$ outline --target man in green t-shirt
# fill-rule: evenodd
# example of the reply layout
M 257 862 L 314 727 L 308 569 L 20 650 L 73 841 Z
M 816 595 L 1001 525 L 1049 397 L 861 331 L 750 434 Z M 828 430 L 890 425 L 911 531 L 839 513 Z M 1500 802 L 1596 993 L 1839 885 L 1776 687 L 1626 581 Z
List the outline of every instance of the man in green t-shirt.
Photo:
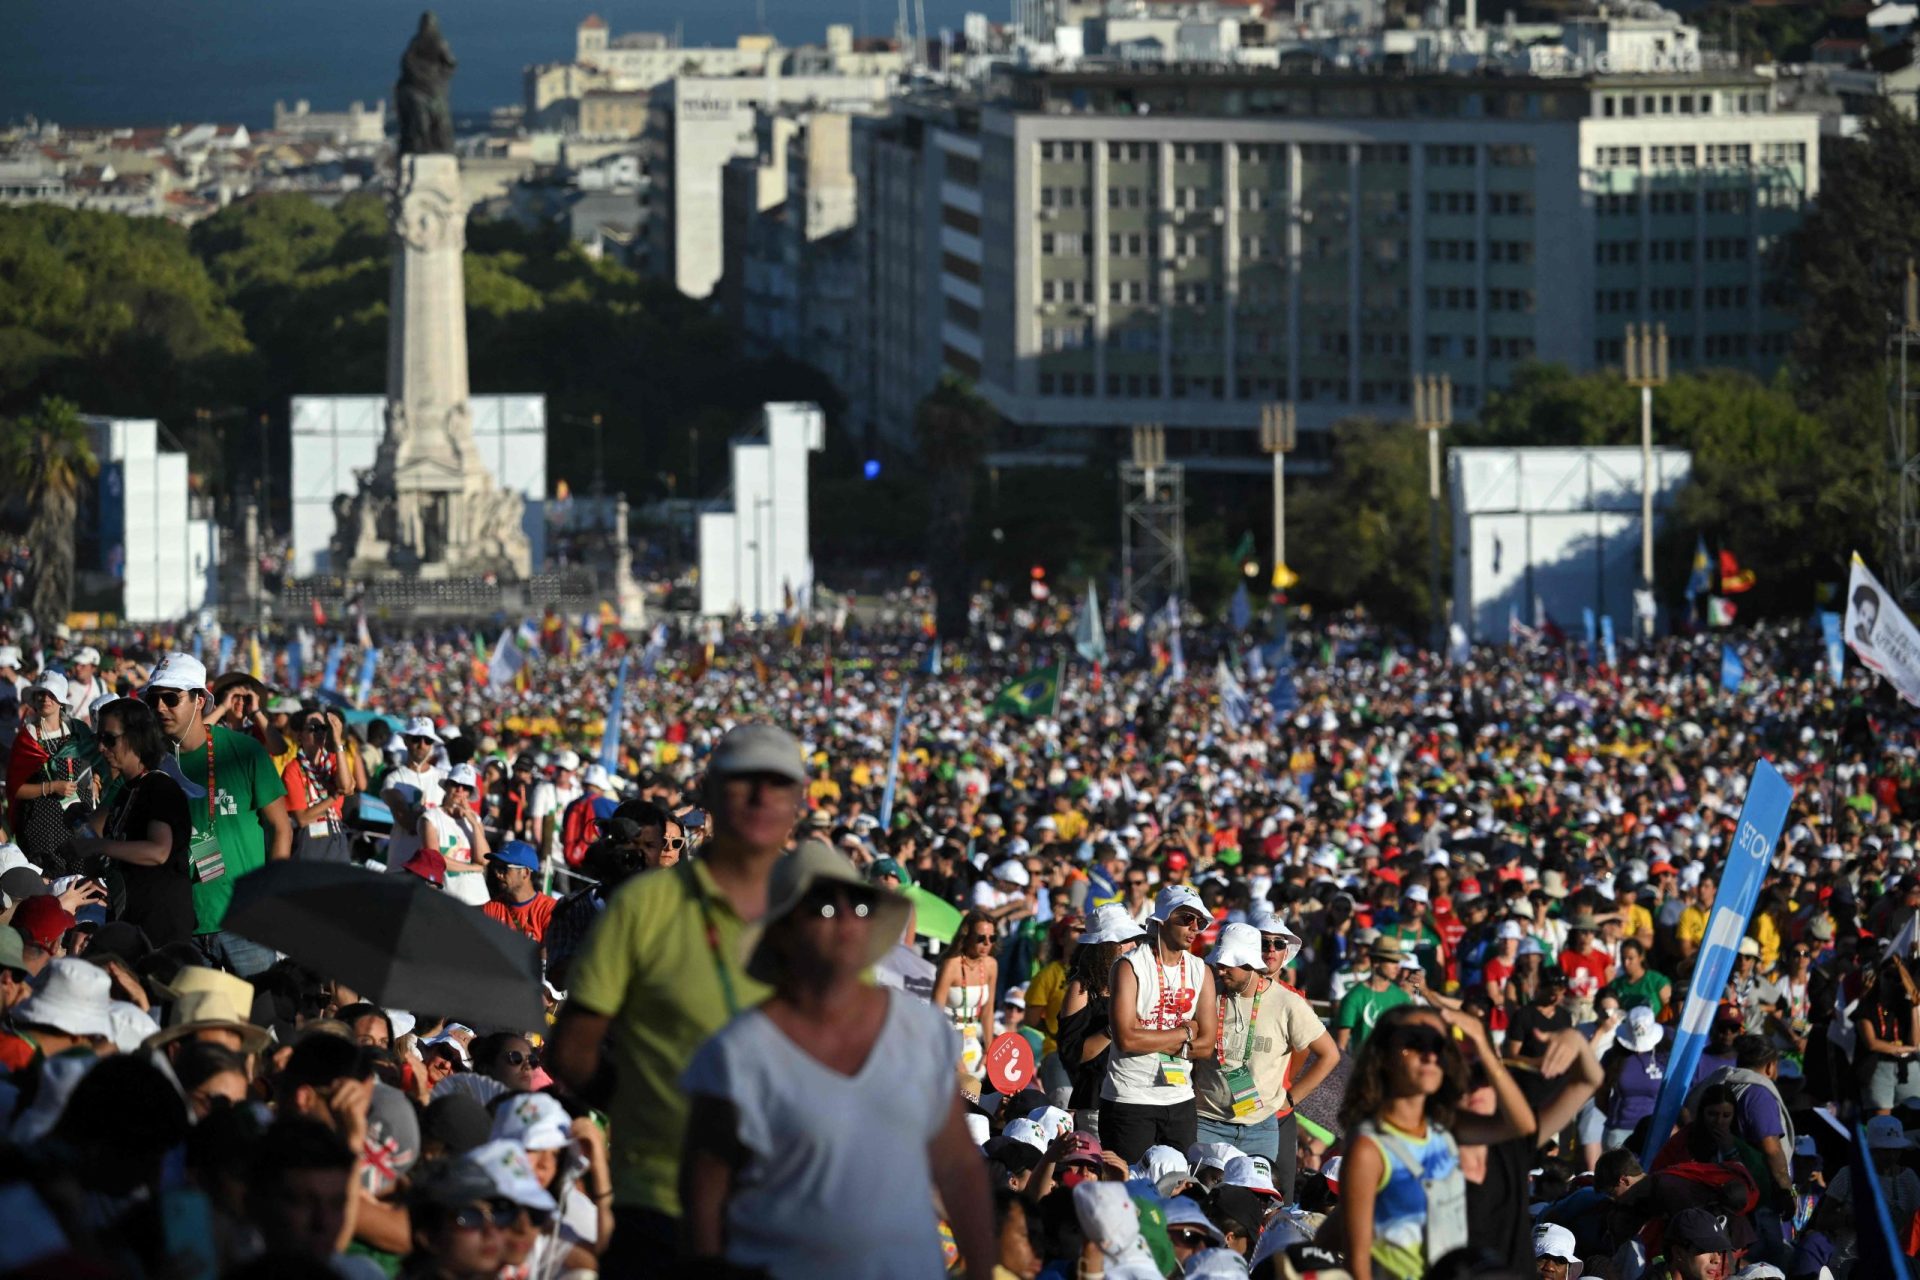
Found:
M 1406 956 L 1400 943 L 1395 938 L 1383 936 L 1375 940 L 1369 951 L 1372 967 L 1368 979 L 1348 991 L 1338 1005 L 1334 1024 L 1337 1047 L 1344 1053 L 1354 1053 L 1370 1033 L 1380 1016 L 1388 1010 L 1412 1002 L 1412 998 L 1399 982 Z
M 292 833 L 281 777 L 257 740 L 225 728 L 208 725 L 204 718 L 209 698 L 204 665 L 189 654 L 175 652 L 162 659 L 143 695 L 175 749 L 167 769 L 181 782 L 193 821 L 192 871 L 197 945 L 210 964 L 249 978 L 267 970 L 276 960 L 272 949 L 222 929 L 237 878 L 291 855 Z
M 689 1100 L 679 1081 L 698 1047 L 736 1014 L 764 1002 L 771 990 L 744 972 L 743 934 L 765 913 L 768 881 L 801 813 L 806 779 L 798 740 L 776 725 L 742 724 L 728 733 L 709 758 L 700 796 L 714 832 L 697 857 L 637 875 L 614 892 L 568 973 L 569 990 L 544 1061 L 559 1082 L 609 1111 L 615 1228 L 600 1268 L 608 1275 L 652 1275 L 675 1248 L 681 1213 L 678 1170 L 689 1125 Z

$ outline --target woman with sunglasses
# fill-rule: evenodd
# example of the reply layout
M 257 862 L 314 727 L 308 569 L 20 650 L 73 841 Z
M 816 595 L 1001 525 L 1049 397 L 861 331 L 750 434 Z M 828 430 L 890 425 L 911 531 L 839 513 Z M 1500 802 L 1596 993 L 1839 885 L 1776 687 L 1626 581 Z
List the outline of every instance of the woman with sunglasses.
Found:
M 354 776 L 343 744 L 344 724 L 333 711 L 317 711 L 301 715 L 296 722 L 295 750 L 281 772 L 287 792 L 287 806 L 294 825 L 293 857 L 302 861 L 350 862 L 350 840 L 340 818 L 344 798 L 354 793 Z
M 989 1034 L 989 1022 L 994 994 L 998 987 L 999 965 L 993 953 L 998 936 L 994 924 L 984 912 L 976 909 L 964 915 L 951 947 L 939 960 L 930 999 L 934 1008 L 943 1011 L 963 1041 L 963 1062 L 970 1075 L 979 1075 Z
M 1323 1230 L 1323 1241 L 1346 1252 L 1354 1280 L 1373 1280 L 1376 1273 L 1402 1280 L 1424 1276 L 1433 1262 L 1468 1244 L 1466 1186 L 1457 1143 L 1494 1144 L 1534 1132 L 1534 1114 L 1500 1061 L 1480 1020 L 1467 1014 L 1405 1005 L 1384 1012 L 1356 1054 L 1338 1119 L 1347 1137 L 1340 1179 L 1341 1200 Z M 1491 1116 L 1463 1114 L 1459 1105 L 1467 1087 L 1470 1056 L 1494 1089 L 1498 1105 Z
M 681 1081 L 692 1100 L 679 1179 L 690 1274 L 725 1274 L 725 1267 L 757 1268 L 778 1280 L 936 1280 L 947 1275 L 934 1204 L 942 1205 L 969 1280 L 991 1277 L 998 1253 L 984 1164 L 969 1134 L 957 1080 L 959 1039 L 937 1011 L 909 995 L 868 984 L 862 977 L 895 943 L 908 913 L 905 899 L 866 885 L 848 860 L 819 841 L 806 841 L 772 869 L 766 915 L 746 932 L 747 973 L 774 989 L 766 1003 L 741 1014 L 697 1050 Z M 849 1159 L 850 1134 L 871 1135 Z
M 121 884 L 117 919 L 140 927 L 155 947 L 191 939 L 196 926 L 189 866 L 193 822 L 185 792 L 174 778 L 159 768 L 166 754 L 166 741 L 152 709 L 134 699 L 119 699 L 105 705 L 97 715 L 98 741 L 120 784 L 108 808 L 95 815 L 86 833 L 75 837 L 72 848 L 83 864 L 110 859 L 109 874 Z
M 81 818 L 97 793 L 100 760 L 93 732 L 70 715 L 64 703 L 68 683 L 59 672 L 45 672 L 23 691 L 20 727 L 9 755 L 6 777 L 7 822 L 21 851 L 51 879 L 81 871 L 66 849 L 74 821 Z

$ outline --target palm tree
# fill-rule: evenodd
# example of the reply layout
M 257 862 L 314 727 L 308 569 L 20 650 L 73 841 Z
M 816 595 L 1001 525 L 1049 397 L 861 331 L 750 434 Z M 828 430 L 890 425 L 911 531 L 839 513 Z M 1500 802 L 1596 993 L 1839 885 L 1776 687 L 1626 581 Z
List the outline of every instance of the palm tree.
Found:
M 915 426 L 922 460 L 932 474 L 929 522 L 929 572 L 936 599 L 936 630 L 942 639 L 964 639 L 969 632 L 968 611 L 972 581 L 968 560 L 969 527 L 975 475 L 992 442 L 998 419 L 997 412 L 965 382 L 949 373 L 916 409 Z
M 33 555 L 29 606 L 37 626 L 46 631 L 66 620 L 73 596 L 77 509 L 84 487 L 99 474 L 99 462 L 91 446 L 89 433 L 74 405 L 60 398 L 46 398 L 37 411 L 0 427 L 0 474 L 17 492 L 25 494 L 29 513 L 28 544 Z

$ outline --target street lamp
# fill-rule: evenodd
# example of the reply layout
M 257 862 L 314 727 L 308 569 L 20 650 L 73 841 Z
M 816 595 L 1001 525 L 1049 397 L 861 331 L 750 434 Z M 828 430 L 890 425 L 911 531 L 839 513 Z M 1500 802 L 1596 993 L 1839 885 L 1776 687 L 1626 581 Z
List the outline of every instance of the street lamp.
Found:
M 1441 452 L 1440 435 L 1452 422 L 1452 394 L 1450 374 L 1415 376 L 1413 384 L 1414 421 L 1417 428 L 1427 433 L 1429 461 L 1430 537 L 1429 591 L 1432 611 L 1431 646 L 1438 653 L 1444 646 L 1444 623 L 1440 590 L 1441 573 L 1440 520 L 1441 485 L 1440 470 Z
M 1650 596 L 1654 589 L 1654 465 L 1652 447 L 1653 388 L 1667 383 L 1669 374 L 1668 338 L 1664 324 L 1652 325 L 1642 323 L 1626 325 L 1623 367 L 1627 385 L 1639 387 L 1641 396 L 1642 526 L 1642 588 Z M 1653 610 L 1640 610 L 1642 638 L 1650 641 L 1653 637 L 1655 619 Z
M 1158 424 L 1134 426 L 1132 434 L 1132 450 L 1134 465 L 1143 472 L 1146 498 L 1150 502 L 1154 500 L 1154 470 L 1166 465 L 1166 454 L 1164 428 Z
M 1285 456 L 1295 448 L 1297 443 L 1297 416 L 1295 406 L 1290 402 L 1264 405 L 1261 410 L 1260 443 L 1261 449 L 1271 455 L 1273 470 L 1273 535 L 1274 585 L 1278 587 L 1287 563 L 1285 543 Z

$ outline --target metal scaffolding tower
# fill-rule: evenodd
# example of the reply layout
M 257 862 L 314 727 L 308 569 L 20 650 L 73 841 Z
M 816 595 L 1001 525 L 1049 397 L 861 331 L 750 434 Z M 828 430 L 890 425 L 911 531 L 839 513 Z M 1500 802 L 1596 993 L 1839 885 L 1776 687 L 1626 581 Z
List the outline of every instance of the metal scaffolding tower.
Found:
M 1188 588 L 1184 535 L 1184 466 L 1166 462 L 1164 427 L 1153 425 L 1134 427 L 1132 441 L 1133 459 L 1120 467 L 1122 522 L 1122 598 L 1129 613 L 1148 613 L 1161 607 L 1170 595 L 1186 600 Z
M 1920 387 L 1915 386 L 1920 343 L 1920 278 L 1911 259 L 1907 263 L 1902 312 L 1888 341 L 1890 446 L 1894 481 L 1889 510 L 1884 517 L 1889 527 L 1889 558 L 1885 568 L 1887 582 L 1905 608 L 1920 606 L 1920 420 Z

